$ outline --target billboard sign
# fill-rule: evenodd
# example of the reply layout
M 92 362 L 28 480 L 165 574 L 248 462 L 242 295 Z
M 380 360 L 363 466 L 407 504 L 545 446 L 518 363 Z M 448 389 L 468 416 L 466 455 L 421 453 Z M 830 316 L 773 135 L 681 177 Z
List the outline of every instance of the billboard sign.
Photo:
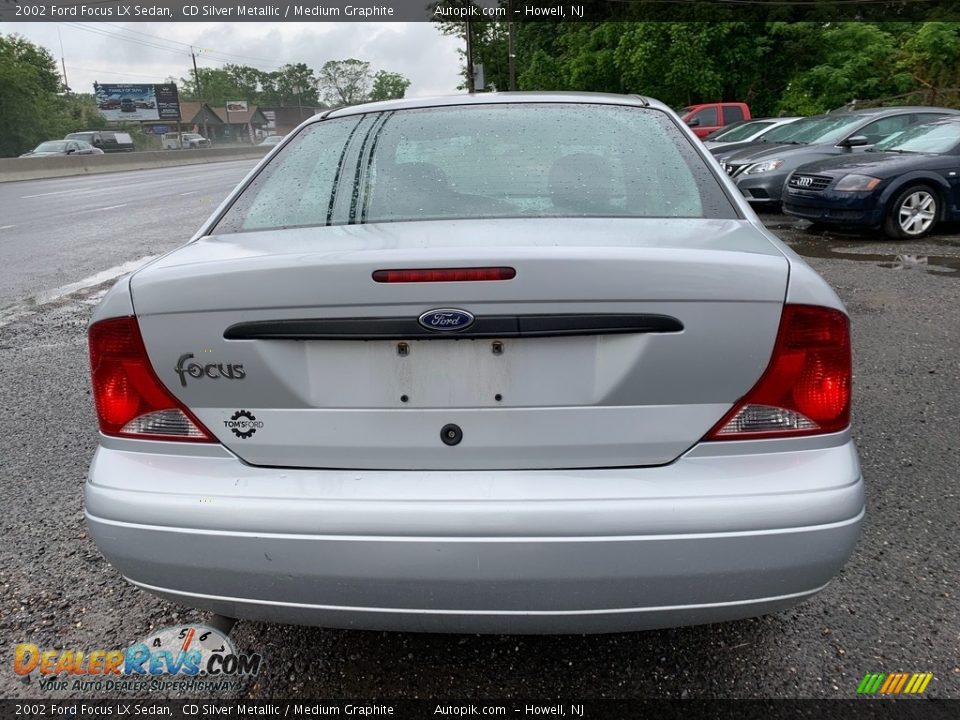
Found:
M 106 84 L 94 83 L 95 95 L 99 113 L 108 121 L 130 121 L 179 120 L 179 105 L 176 84 Z
M 227 101 L 225 104 L 226 110 L 229 112 L 246 112 L 248 109 L 248 105 L 247 101 L 243 100 L 236 101 Z

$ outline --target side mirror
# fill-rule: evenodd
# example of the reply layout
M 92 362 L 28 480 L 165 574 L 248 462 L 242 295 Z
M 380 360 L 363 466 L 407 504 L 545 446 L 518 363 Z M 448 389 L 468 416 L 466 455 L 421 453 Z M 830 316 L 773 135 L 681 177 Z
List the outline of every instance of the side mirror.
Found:
M 66 151 L 67 156 L 68 155 L 73 154 L 77 151 L 73 148 L 68 148 Z
M 866 146 L 871 144 L 869 140 L 866 136 L 859 135 L 850 137 L 840 143 L 840 146 L 849 148 Z
M 693 118 L 687 121 L 686 121 L 688 126 L 691 127 L 696 127 L 700 125 L 701 123 L 699 118 Z

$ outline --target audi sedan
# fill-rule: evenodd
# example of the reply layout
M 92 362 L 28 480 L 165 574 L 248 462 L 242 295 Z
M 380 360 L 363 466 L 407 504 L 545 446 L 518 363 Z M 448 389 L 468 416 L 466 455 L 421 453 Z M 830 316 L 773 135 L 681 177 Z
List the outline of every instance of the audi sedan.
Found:
M 870 152 L 852 157 L 837 158 L 804 165 L 790 175 L 785 186 L 783 208 L 786 213 L 811 220 L 815 223 L 882 229 L 892 239 L 918 239 L 930 233 L 940 222 L 960 219 L 960 118 L 952 117 L 941 121 L 913 126 L 879 143 Z
M 330 110 L 303 123 L 252 171 L 186 244 L 118 282 L 98 306 L 88 331 L 100 441 L 86 482 L 86 514 L 92 536 L 110 562 L 137 587 L 187 605 L 234 617 L 338 627 L 451 632 L 573 633 L 633 630 L 728 620 L 779 611 L 825 589 L 852 553 L 864 514 L 864 486 L 850 430 L 851 360 L 849 322 L 842 303 L 824 281 L 762 225 L 692 132 L 663 103 L 636 96 L 563 93 L 507 94 L 390 101 Z

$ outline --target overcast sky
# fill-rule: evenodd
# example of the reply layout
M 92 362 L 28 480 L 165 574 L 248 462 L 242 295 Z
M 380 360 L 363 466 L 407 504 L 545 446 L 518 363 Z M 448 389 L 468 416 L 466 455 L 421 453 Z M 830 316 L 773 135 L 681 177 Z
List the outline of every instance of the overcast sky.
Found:
M 197 47 L 199 67 L 221 67 L 227 62 L 253 66 L 268 71 L 287 63 L 303 62 L 317 71 L 326 61 L 355 58 L 371 62 L 371 71 L 383 70 L 400 72 L 412 81 L 407 96 L 419 96 L 455 93 L 458 84 L 459 40 L 441 35 L 433 23 L 375 23 L 357 22 L 335 23 L 138 23 L 0 23 L 1 34 L 17 33 L 48 49 L 59 62 L 61 55 L 61 38 L 70 88 L 77 92 L 93 92 L 92 82 L 133 83 L 164 82 L 167 77 L 182 78 L 192 69 L 188 44 Z

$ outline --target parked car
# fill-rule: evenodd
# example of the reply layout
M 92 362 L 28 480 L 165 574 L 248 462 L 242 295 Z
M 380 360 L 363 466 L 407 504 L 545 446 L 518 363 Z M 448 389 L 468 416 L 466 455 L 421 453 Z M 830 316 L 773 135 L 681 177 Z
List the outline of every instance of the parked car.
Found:
M 797 122 L 789 139 L 771 146 L 765 143 L 748 147 L 723 157 L 720 162 L 749 202 L 774 207 L 780 204 L 784 181 L 793 170 L 809 162 L 836 156 L 858 154 L 883 139 L 912 125 L 959 112 L 948 108 L 926 107 L 891 107 L 832 113 Z
M 120 104 L 119 106 L 120 112 L 136 112 L 137 109 L 135 100 L 130 97 L 124 97 L 120 99 Z
M 95 131 L 83 131 L 67 134 L 64 139 L 71 140 L 81 140 L 90 144 L 106 153 L 125 152 L 131 152 L 136 149 L 131 135 L 127 133 L 101 130 Z
M 103 151 L 90 145 L 89 143 L 78 140 L 54 140 L 41 143 L 31 151 L 20 155 L 21 158 L 32 157 L 43 157 L 77 155 L 98 155 L 103 154 Z
M 181 148 L 188 149 L 195 149 L 211 147 L 213 142 L 198 133 L 184 133 L 180 136 L 176 133 L 167 133 L 162 136 L 162 144 L 164 149 L 177 149 Z
M 114 110 L 120 108 L 120 100 L 117 98 L 108 98 L 101 100 L 98 104 L 98 108 L 104 110 Z
M 92 538 L 122 575 L 144 590 L 225 615 L 341 627 L 456 632 L 597 632 L 712 622 L 778 611 L 818 592 L 837 574 L 854 547 L 864 513 L 863 483 L 849 426 L 851 363 L 848 317 L 831 287 L 763 226 L 701 145 L 692 145 L 678 116 L 658 101 L 635 96 L 531 93 L 400 100 L 341 108 L 311 119 L 252 172 L 188 243 L 119 281 L 97 307 L 89 331 L 93 392 L 102 435 L 86 484 L 86 515 Z
M 271 146 L 279 144 L 285 136 L 281 135 L 269 135 L 264 138 L 259 144 L 261 146 Z
M 705 146 L 712 151 L 716 148 L 730 148 L 736 145 L 742 145 L 762 139 L 773 130 L 789 125 L 800 118 L 796 117 L 785 117 L 783 118 L 766 118 L 746 121 L 723 128 L 705 137 L 704 142 Z
M 929 234 L 940 221 L 960 220 L 960 117 L 950 117 L 938 121 L 913 126 L 876 144 L 871 152 L 862 155 L 833 158 L 803 165 L 789 176 L 784 189 L 783 211 L 818 223 L 882 228 L 885 234 L 896 239 L 916 239 Z
M 752 118 L 747 104 L 736 102 L 724 102 L 722 103 L 703 103 L 689 106 L 680 111 L 682 118 L 698 137 L 703 138 L 721 128 L 728 125 Z
M 760 137 L 753 140 L 737 142 L 731 142 L 713 146 L 708 148 L 722 165 L 730 157 L 741 151 L 748 149 L 754 149 L 758 150 L 771 147 L 776 144 L 789 144 L 793 135 L 800 134 L 811 127 L 820 120 L 820 116 L 813 117 L 801 117 L 790 123 L 772 129 Z

